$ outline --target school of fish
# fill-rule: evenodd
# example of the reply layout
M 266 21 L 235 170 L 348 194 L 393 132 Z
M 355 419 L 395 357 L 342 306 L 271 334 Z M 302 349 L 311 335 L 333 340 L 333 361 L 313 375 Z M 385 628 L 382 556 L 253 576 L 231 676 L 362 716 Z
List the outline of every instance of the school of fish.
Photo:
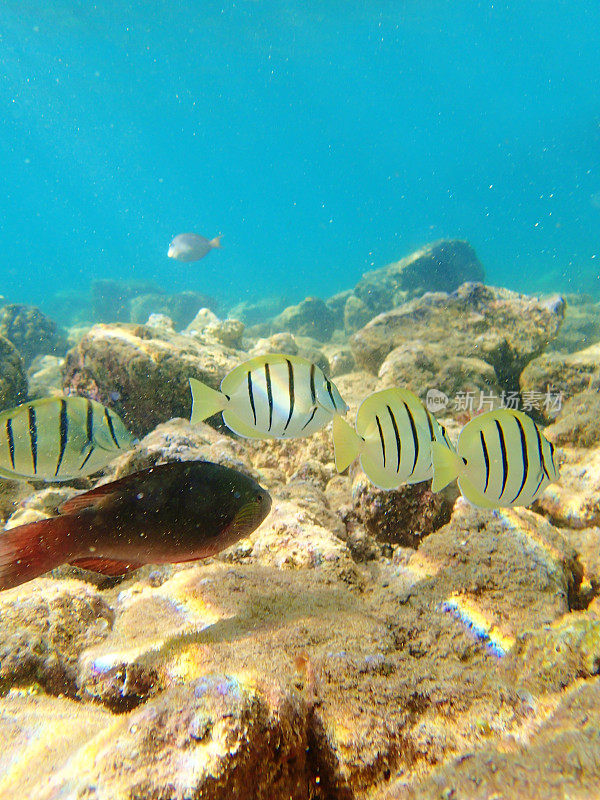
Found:
M 254 439 L 289 439 L 309 436 L 332 422 L 336 470 L 343 473 L 357 457 L 367 477 L 378 487 L 389 491 L 405 484 L 432 480 L 431 491 L 438 492 L 455 479 L 462 494 L 473 505 L 488 509 L 530 505 L 550 482 L 558 480 L 554 449 L 535 422 L 523 412 L 504 408 L 477 415 L 463 427 L 455 448 L 446 431 L 415 394 L 405 388 L 395 387 L 372 393 L 360 404 L 353 427 L 342 418 L 349 409 L 332 380 L 314 363 L 298 355 L 268 354 L 241 363 L 224 377 L 218 391 L 190 377 L 192 400 L 191 425 L 222 412 L 223 423 L 239 436 Z M 206 462 L 174 462 L 139 472 L 74 497 L 60 508 L 60 516 L 16 527 L 0 535 L 0 590 L 19 585 L 65 562 L 117 576 L 147 563 L 193 560 L 213 555 L 254 530 L 268 514 L 271 503 L 269 493 L 250 478 L 237 471 Z M 136 444 L 120 417 L 103 405 L 84 397 L 53 397 L 28 402 L 0 413 L 0 477 L 22 480 L 65 481 L 99 472 L 115 457 Z

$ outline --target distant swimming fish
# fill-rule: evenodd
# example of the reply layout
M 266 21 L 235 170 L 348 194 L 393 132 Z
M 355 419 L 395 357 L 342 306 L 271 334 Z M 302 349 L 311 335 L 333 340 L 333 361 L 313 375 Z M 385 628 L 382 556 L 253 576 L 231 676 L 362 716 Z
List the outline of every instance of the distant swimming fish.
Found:
M 81 396 L 43 398 L 0 412 L 0 476 L 12 479 L 33 479 L 49 481 L 62 481 L 91 474 L 101 469 L 121 452 L 133 448 L 134 440 L 117 414 L 97 402 Z
M 121 575 L 144 564 L 190 561 L 214 555 L 250 533 L 264 520 L 270 510 L 271 498 L 263 488 L 251 478 L 232 469 L 204 461 L 170 463 L 135 473 L 72 498 L 60 508 L 60 516 L 23 525 L 0 533 L 0 590 L 15 587 L 65 563 L 109 575 Z
M 168 253 L 168 257 L 185 262 L 192 262 L 197 261 L 204 257 L 213 249 L 221 247 L 219 236 L 209 240 L 203 236 L 193 233 L 183 233 L 174 237 L 169 246 Z
M 417 396 L 408 390 L 395 387 L 374 393 L 365 399 L 358 410 L 354 429 L 337 415 L 333 420 L 333 433 L 335 460 L 338 471 L 344 471 L 359 455 L 362 468 L 373 484 L 382 489 L 393 489 L 404 483 L 415 483 L 432 478 L 431 445 L 432 441 L 447 449 L 452 447 L 444 428 L 426 408 Z
M 335 384 L 329 380 L 318 366 L 301 357 L 281 354 L 270 354 L 251 359 L 239 365 L 226 375 L 217 391 L 192 378 L 190 382 L 193 402 L 190 424 L 195 424 L 221 411 L 226 425 L 237 434 L 249 438 L 275 438 L 288 439 L 308 436 L 320 429 L 337 413 L 344 413 L 349 409 L 341 397 Z
M 491 508 L 511 506 L 528 506 L 535 500 L 546 485 L 558 479 L 558 471 L 555 464 L 553 445 L 544 437 L 536 423 L 524 413 L 510 409 L 499 409 L 476 416 L 463 428 L 458 439 L 457 452 L 453 452 L 434 443 L 432 449 L 434 475 L 432 490 L 437 492 L 455 478 L 463 495 L 476 506 Z

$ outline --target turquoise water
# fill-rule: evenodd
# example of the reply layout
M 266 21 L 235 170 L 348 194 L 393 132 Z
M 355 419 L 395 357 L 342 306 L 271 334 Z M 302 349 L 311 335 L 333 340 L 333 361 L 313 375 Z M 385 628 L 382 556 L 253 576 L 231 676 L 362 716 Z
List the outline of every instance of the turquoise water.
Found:
M 334 2 L 214 1 L 79 2 L 75 0 L 5 0 L 0 6 L 0 156 L 3 164 L 0 203 L 0 293 L 12 301 L 33 302 L 52 313 L 54 293 L 68 286 L 86 292 L 94 278 L 149 279 L 166 288 L 191 289 L 219 296 L 227 304 L 246 297 L 282 295 L 294 302 L 309 294 L 325 297 L 354 284 L 365 270 L 399 258 L 425 242 L 446 236 L 470 240 L 486 269 L 488 282 L 523 290 L 600 291 L 600 4 L 595 0 Z M 174 262 L 165 255 L 172 236 L 187 230 L 224 237 L 222 250 L 191 266 Z

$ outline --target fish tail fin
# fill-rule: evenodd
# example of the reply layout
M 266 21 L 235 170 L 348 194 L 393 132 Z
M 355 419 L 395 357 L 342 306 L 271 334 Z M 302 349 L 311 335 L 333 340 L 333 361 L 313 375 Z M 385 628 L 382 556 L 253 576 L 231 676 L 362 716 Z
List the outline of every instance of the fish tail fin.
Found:
M 65 563 L 71 554 L 69 545 L 70 541 L 69 537 L 73 527 L 72 520 L 66 517 L 55 517 L 45 520 L 41 520 L 15 527 L 0 533 L 0 591 L 14 587 L 31 580 Z
M 333 419 L 333 430 L 334 452 L 336 468 L 338 472 L 343 472 L 359 455 L 363 447 L 364 441 L 356 432 L 340 415 L 336 414 Z
M 223 393 L 210 387 L 194 378 L 189 378 L 192 396 L 192 409 L 190 421 L 192 425 L 196 424 L 221 411 L 226 407 L 227 399 Z
M 438 492 L 446 486 L 458 476 L 462 470 L 463 464 L 462 460 L 453 449 L 451 449 L 445 444 L 435 441 L 431 442 L 431 451 L 433 470 L 433 478 L 431 488 L 433 492 Z
M 212 248 L 221 248 L 222 246 L 220 242 L 221 237 L 222 239 L 222 234 L 210 240 L 209 243 Z

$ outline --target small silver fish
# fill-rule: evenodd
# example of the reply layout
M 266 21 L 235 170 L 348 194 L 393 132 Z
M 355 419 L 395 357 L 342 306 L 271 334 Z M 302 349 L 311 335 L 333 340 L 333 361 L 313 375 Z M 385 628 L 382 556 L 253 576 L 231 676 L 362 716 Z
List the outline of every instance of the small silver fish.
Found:
M 200 235 L 193 233 L 183 233 L 174 237 L 169 246 L 168 253 L 168 257 L 184 262 L 192 262 L 200 260 L 204 257 L 213 249 L 220 248 L 220 235 L 210 240 Z
M 456 478 L 463 496 L 473 504 L 483 508 L 496 508 L 514 506 L 528 506 L 537 498 L 544 487 L 558 479 L 558 471 L 555 463 L 553 445 L 544 437 L 536 423 L 525 413 L 511 409 L 497 409 L 474 417 L 460 432 L 456 453 L 433 442 L 432 453 L 434 475 L 432 489 L 435 493 Z
M 247 438 L 273 438 L 288 439 L 309 436 L 327 424 L 337 412 L 343 414 L 349 409 L 334 383 L 328 379 L 319 367 L 302 357 L 282 354 L 268 354 L 251 359 L 239 365 L 226 375 L 217 391 L 195 379 L 190 379 L 193 402 L 191 424 L 195 424 L 221 411 L 226 425 L 237 434 Z
M 62 481 L 91 474 L 98 471 L 118 455 L 134 446 L 134 440 L 122 421 L 114 412 L 97 402 L 84 397 L 71 396 L 45 398 L 25 403 L 0 413 L 0 476 L 12 479 L 56 481 Z
M 419 398 L 407 389 L 394 387 L 371 394 L 365 399 L 358 410 L 354 429 L 339 416 L 334 417 L 333 430 L 335 461 L 338 471 L 343 472 L 358 456 L 364 471 L 374 485 L 383 489 L 395 489 L 403 483 L 416 483 L 432 478 L 431 444 L 436 441 L 446 448 L 452 448 L 444 428 L 426 408 Z

